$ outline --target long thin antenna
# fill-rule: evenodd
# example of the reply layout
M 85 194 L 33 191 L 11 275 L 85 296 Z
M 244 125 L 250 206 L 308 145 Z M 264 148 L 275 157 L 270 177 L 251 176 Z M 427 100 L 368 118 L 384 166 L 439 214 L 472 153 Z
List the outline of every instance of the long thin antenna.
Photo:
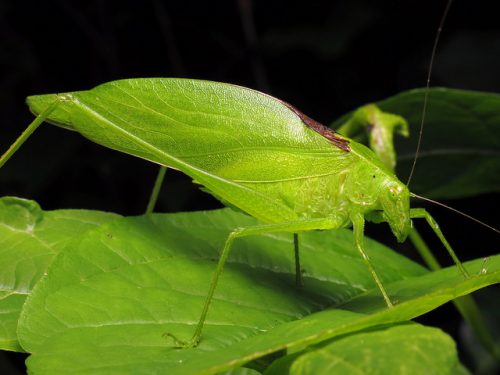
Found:
M 409 176 L 406 184 L 408 187 L 413 176 L 419 154 L 420 150 L 424 126 L 430 87 L 430 81 L 435 57 L 440 36 L 446 19 L 452 4 L 454 0 L 448 0 L 437 31 L 433 47 L 429 64 L 423 103 L 421 120 L 417 145 L 414 158 Z
M 446 205 L 440 202 L 421 196 L 418 195 L 410 192 L 411 196 L 422 200 L 428 202 L 435 204 L 442 207 L 446 208 L 467 218 L 493 231 L 499 234 L 500 234 L 500 230 L 493 227 L 467 214 L 452 207 Z

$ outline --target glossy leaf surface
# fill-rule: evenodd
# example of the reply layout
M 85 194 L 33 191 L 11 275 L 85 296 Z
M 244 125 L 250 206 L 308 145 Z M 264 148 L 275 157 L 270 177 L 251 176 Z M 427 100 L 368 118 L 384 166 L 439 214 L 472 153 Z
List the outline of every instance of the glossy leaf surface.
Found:
M 399 303 L 391 310 L 387 309 L 352 243 L 352 234 L 347 230 L 305 233 L 302 237 L 306 288 L 298 290 L 293 286 L 292 235 L 280 234 L 246 238 L 238 241 L 217 290 L 200 345 L 197 349 L 177 350 L 161 335 L 167 331 L 184 338 L 191 335 L 201 309 L 219 247 L 232 228 L 252 224 L 255 219 L 226 209 L 222 211 L 129 218 L 116 221 L 89 232 L 74 247 L 60 254 L 54 263 L 48 276 L 38 284 L 23 310 L 19 331 L 22 346 L 33 354 L 27 362 L 31 371 L 43 374 L 65 370 L 81 373 L 159 372 L 167 370 L 172 374 L 213 373 L 241 365 L 266 354 L 289 348 L 296 348 L 369 327 L 412 319 L 456 297 L 500 280 L 500 257 L 491 257 L 487 274 L 466 280 L 453 268 L 429 274 L 419 266 L 372 241 L 367 241 L 367 248 L 390 293 Z M 467 265 L 472 274 L 477 274 L 483 262 L 477 261 Z M 330 305 L 340 307 L 317 312 Z
M 318 345 L 315 350 L 309 349 L 288 363 L 288 357 L 276 362 L 266 371 L 265 375 L 279 374 L 281 369 L 292 375 L 350 374 L 355 375 L 361 374 L 372 375 L 395 374 L 417 374 L 428 375 L 455 374 L 459 364 L 455 343 L 452 338 L 439 329 L 413 324 L 405 324 L 366 330 L 333 340 L 329 344 Z M 285 367 L 279 362 L 284 362 Z

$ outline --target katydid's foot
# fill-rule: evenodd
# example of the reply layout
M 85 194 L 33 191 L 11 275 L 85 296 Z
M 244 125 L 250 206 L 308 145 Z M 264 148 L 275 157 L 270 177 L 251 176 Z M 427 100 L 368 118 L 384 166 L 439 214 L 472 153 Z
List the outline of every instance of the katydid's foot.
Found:
M 488 262 L 489 258 L 490 257 L 484 257 L 483 260 L 480 271 L 478 272 L 478 276 L 486 274 L 488 272 L 487 270 L 486 263 Z
M 388 307 L 388 308 L 392 308 L 394 306 L 393 302 L 392 302 L 384 288 L 382 288 L 384 287 L 380 288 L 381 292 L 386 303 Z
M 181 340 L 179 339 L 174 335 L 170 333 L 167 333 L 163 334 L 163 337 L 168 338 L 172 338 L 174 342 L 174 347 L 180 349 L 186 349 L 193 348 L 197 347 L 200 341 L 200 337 L 195 335 L 196 336 L 193 336 L 191 340 L 187 341 Z
M 472 278 L 471 277 L 470 273 L 466 270 L 462 263 L 460 262 L 461 263 L 457 263 L 457 267 L 462 275 L 463 275 L 464 279 L 466 280 L 470 278 Z
M 390 299 L 386 299 L 385 301 L 388 307 L 389 308 L 393 308 L 394 306 L 394 305 Z

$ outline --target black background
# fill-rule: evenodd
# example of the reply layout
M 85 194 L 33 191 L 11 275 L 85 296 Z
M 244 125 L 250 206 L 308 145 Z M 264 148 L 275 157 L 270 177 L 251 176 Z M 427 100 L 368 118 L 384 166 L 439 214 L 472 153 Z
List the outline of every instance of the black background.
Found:
M 344 113 L 367 102 L 379 100 L 407 89 L 424 86 L 428 62 L 437 27 L 445 5 L 445 1 L 307 1 L 170 1 L 166 0 L 78 1 L 53 0 L 37 1 L 1 0 L 0 6 L 0 150 L 5 150 L 33 118 L 23 101 L 27 95 L 82 90 L 110 80 L 137 77 L 186 77 L 229 82 L 266 91 L 291 103 L 322 123 L 329 123 Z M 126 215 L 142 214 L 158 167 L 100 147 L 70 132 L 44 124 L 0 172 L 0 195 L 15 195 L 37 200 L 44 209 L 83 208 L 113 211 Z M 455 1 L 444 28 L 433 74 L 433 85 L 500 92 L 500 27 L 494 1 Z M 438 208 L 431 208 L 438 221 L 449 223 L 443 230 L 464 260 L 494 253 L 491 244 L 498 243 L 498 235 L 462 218 Z M 192 186 L 189 178 L 170 170 L 158 206 L 158 212 L 172 212 L 220 207 L 219 203 Z M 489 193 L 485 196 L 447 202 L 497 226 L 498 197 Z M 459 339 L 460 319 L 452 307 L 445 307 L 420 320 L 428 324 L 439 325 Z M 395 243 L 388 230 L 370 227 L 368 232 L 391 246 Z M 462 352 L 463 360 L 470 364 L 466 353 Z

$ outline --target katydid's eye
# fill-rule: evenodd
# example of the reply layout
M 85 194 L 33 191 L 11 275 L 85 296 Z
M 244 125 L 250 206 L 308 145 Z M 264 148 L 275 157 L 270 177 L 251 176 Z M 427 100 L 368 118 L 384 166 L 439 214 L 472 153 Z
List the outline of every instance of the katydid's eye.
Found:
M 401 187 L 397 186 L 391 186 L 390 188 L 389 186 L 389 191 L 393 197 L 395 197 L 400 194 L 402 190 Z

